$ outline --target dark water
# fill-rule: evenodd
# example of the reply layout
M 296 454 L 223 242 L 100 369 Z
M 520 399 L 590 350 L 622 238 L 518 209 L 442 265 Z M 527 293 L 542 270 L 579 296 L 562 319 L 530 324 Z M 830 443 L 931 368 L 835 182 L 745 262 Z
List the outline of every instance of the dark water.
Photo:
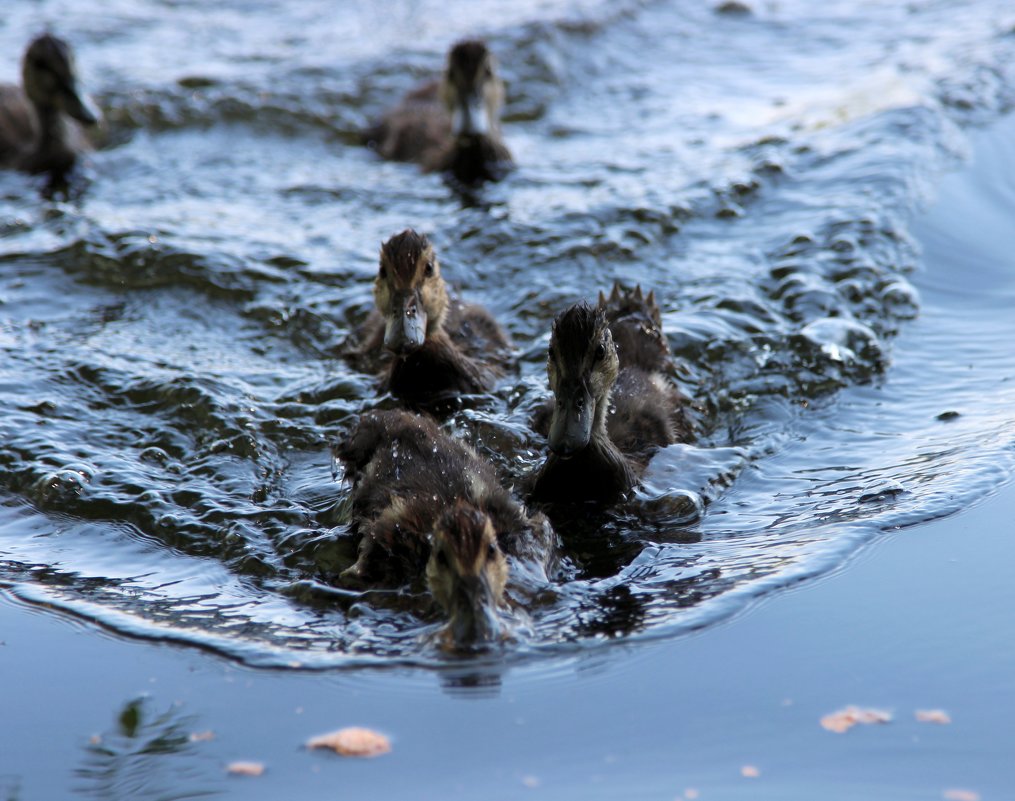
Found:
M 903 367 L 892 360 L 925 303 L 910 282 L 923 263 L 910 224 L 947 170 L 968 152 L 967 127 L 997 120 L 1014 98 L 1015 18 L 1008 3 L 761 3 L 750 15 L 722 14 L 700 3 L 429 3 L 225 2 L 150 2 L 13 3 L 0 24 L 4 76 L 16 75 L 16 56 L 31 33 L 51 23 L 74 42 L 86 82 L 109 118 L 107 137 L 69 199 L 46 201 L 32 177 L 0 176 L 0 583 L 13 598 L 66 611 L 118 633 L 196 644 L 252 665 L 329 667 L 444 661 L 424 640 L 434 621 L 425 598 L 336 595 L 322 579 L 351 561 L 341 485 L 332 479 L 328 448 L 375 399 L 372 377 L 352 372 L 337 355 L 339 345 L 368 310 L 379 242 L 408 224 L 431 233 L 454 284 L 498 314 L 519 347 L 522 368 L 489 399 L 463 409 L 448 423 L 517 476 L 537 463 L 542 445 L 526 421 L 546 392 L 543 368 L 549 323 L 556 311 L 619 280 L 656 289 L 670 342 L 682 360 L 684 389 L 698 407 L 699 440 L 655 457 L 638 503 L 607 520 L 599 536 L 570 545 L 579 571 L 530 610 L 504 660 L 537 659 L 689 631 L 735 614 L 760 595 L 833 569 L 883 531 L 955 513 L 1010 479 L 1015 468 L 1010 293 L 969 319 L 964 295 L 993 292 L 990 267 L 974 264 L 928 288 L 945 310 Z M 381 163 L 354 143 L 358 128 L 437 65 L 451 40 L 479 31 L 499 54 L 510 92 L 504 132 L 521 168 L 504 182 L 468 199 L 406 165 Z M 700 520 L 681 523 L 657 511 L 682 496 L 705 504 Z

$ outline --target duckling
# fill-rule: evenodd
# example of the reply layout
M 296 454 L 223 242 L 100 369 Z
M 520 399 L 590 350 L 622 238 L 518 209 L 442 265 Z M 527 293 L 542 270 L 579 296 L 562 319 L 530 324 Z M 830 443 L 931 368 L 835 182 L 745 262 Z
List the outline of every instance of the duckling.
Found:
M 27 48 L 22 65 L 23 88 L 11 85 L 0 85 L 0 166 L 11 167 L 34 173 L 64 174 L 72 168 L 80 151 L 87 149 L 87 143 L 78 125 L 67 117 L 89 127 L 99 123 L 101 114 L 79 87 L 72 51 L 64 40 L 47 33 L 36 38 Z
M 536 474 L 532 494 L 535 500 L 552 503 L 596 500 L 606 503 L 616 502 L 636 484 L 640 473 L 654 450 L 690 436 L 690 429 L 682 413 L 680 393 L 666 380 L 663 370 L 669 363 L 668 349 L 656 322 L 658 311 L 651 295 L 647 301 L 638 289 L 637 295 L 623 295 L 615 288 L 611 302 L 602 295 L 596 308 L 584 303 L 569 308 L 554 318 L 547 365 L 549 385 L 555 397 L 548 429 L 549 455 Z M 622 361 L 614 338 L 613 328 L 624 345 L 625 357 Z M 661 341 L 664 353 L 656 347 Z
M 381 388 L 412 407 L 429 408 L 451 396 L 488 392 L 502 372 L 512 345 L 489 312 L 477 305 L 463 303 L 449 295 L 434 248 L 426 236 L 409 229 L 388 239 L 381 248 L 379 269 L 374 284 L 376 310 L 364 324 L 359 352 L 362 357 L 377 353 L 383 348 L 392 354 Z
M 457 42 L 450 50 L 442 78 L 415 89 L 364 134 L 365 142 L 386 159 L 418 162 L 426 172 L 448 172 L 461 183 L 470 184 L 501 178 L 512 166 L 511 154 L 501 139 L 499 115 L 504 99 L 504 86 L 496 74 L 494 58 L 484 42 L 477 40 Z
M 433 530 L 430 555 L 426 568 L 427 585 L 433 597 L 449 618 L 443 633 L 444 645 L 456 649 L 494 641 L 501 635 L 501 625 L 498 610 L 503 604 L 509 569 L 507 561 L 498 543 L 493 524 L 488 515 L 469 503 L 461 500 L 441 514 Z
M 530 515 L 500 484 L 491 465 L 466 444 L 445 434 L 432 418 L 401 410 L 382 410 L 365 413 L 350 436 L 333 450 L 336 458 L 345 465 L 345 476 L 352 482 L 351 509 L 353 530 L 361 536 L 357 562 L 342 574 L 343 579 L 357 583 L 400 585 L 422 576 L 431 551 L 430 537 L 446 511 L 464 504 L 487 516 L 500 548 L 515 560 L 524 573 L 544 582 L 556 562 L 557 538 L 543 514 Z

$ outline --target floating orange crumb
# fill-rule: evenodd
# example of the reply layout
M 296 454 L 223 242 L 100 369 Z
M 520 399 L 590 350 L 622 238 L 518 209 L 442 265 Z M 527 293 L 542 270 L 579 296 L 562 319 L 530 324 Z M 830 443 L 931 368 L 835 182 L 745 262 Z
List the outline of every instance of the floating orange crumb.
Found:
M 323 748 L 330 749 L 343 756 L 368 757 L 374 757 L 390 752 L 391 748 L 389 739 L 383 735 L 365 728 L 355 727 L 349 727 L 312 738 L 306 742 L 306 747 L 312 749 Z
M 741 772 L 742 776 L 750 778 L 756 778 L 760 776 L 760 771 L 756 766 L 750 765 L 746 765 L 741 768 Z
M 694 788 L 689 788 L 684 791 L 684 798 L 689 801 L 693 801 L 696 799 L 698 799 L 700 794 L 698 790 Z
M 850 706 L 843 709 L 822 717 L 821 724 L 824 729 L 837 733 L 843 733 L 858 724 L 889 723 L 892 719 L 891 714 L 885 711 L 869 708 L 865 709 L 854 706 Z
M 238 761 L 229 764 L 227 767 L 227 772 L 234 775 L 251 776 L 255 777 L 260 776 L 264 773 L 265 768 L 262 763 L 249 761 Z
M 210 730 L 199 732 L 192 732 L 189 736 L 189 742 L 202 742 L 214 740 L 215 736 L 214 732 Z
M 977 792 L 965 789 L 954 788 L 945 790 L 942 797 L 948 801 L 980 801 L 981 796 Z
M 917 710 L 915 713 L 916 721 L 924 723 L 931 723 L 945 725 L 952 722 L 949 714 L 943 710 L 936 709 L 930 710 Z

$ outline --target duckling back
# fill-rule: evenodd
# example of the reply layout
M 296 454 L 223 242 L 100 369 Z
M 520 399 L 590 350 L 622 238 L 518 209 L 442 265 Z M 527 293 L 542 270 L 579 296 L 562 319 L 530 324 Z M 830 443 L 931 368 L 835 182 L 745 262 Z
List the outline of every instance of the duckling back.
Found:
M 619 283 L 614 284 L 609 297 L 600 292 L 598 305 L 605 310 L 620 362 L 621 368 L 635 366 L 650 372 L 671 373 L 674 367 L 670 350 L 662 330 L 661 313 L 655 299 L 654 290 L 644 295 L 640 285 L 629 291 L 623 289 Z
M 38 136 L 38 124 L 32 109 L 20 87 L 8 84 L 0 84 L 0 166 L 9 167 L 17 166 L 22 154 Z
M 388 160 L 426 163 L 436 161 L 443 151 L 450 132 L 450 119 L 439 96 L 440 80 L 434 80 L 415 89 L 406 95 L 400 103 L 380 118 L 375 124 L 363 131 L 363 144 L 373 148 L 381 157 Z
M 607 428 L 610 438 L 627 458 L 639 464 L 645 463 L 654 451 L 678 441 L 676 421 L 681 419 L 681 398 L 677 390 L 659 373 L 650 373 L 638 367 L 629 367 L 621 370 L 611 397 L 611 407 L 607 420 Z
M 400 584 L 421 577 L 429 552 L 429 538 L 440 515 L 461 501 L 470 504 L 489 516 L 503 551 L 523 559 L 533 558 L 549 565 L 553 543 L 547 541 L 547 527 L 540 518 L 529 518 L 524 508 L 500 484 L 491 465 L 466 444 L 445 434 L 431 418 L 400 410 L 386 410 L 366 413 L 348 438 L 336 447 L 334 455 L 344 463 L 347 477 L 352 483 L 352 524 L 361 538 L 358 562 L 343 575 L 348 579 L 379 584 Z
M 662 328 L 661 314 L 653 292 L 644 294 L 639 284 L 632 290 L 625 290 L 616 282 L 608 298 L 600 292 L 599 305 L 605 312 L 618 354 L 620 369 L 612 397 L 613 408 L 607 423 L 611 438 L 625 454 L 642 462 L 656 449 L 677 442 L 690 441 L 692 434 L 691 424 L 686 411 L 687 402 L 674 384 L 676 367 Z

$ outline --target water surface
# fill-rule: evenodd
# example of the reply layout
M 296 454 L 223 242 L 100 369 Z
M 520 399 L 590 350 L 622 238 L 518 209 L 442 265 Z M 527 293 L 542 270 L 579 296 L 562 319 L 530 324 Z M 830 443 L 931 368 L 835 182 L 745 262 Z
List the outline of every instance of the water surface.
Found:
M 911 224 L 947 170 L 968 154 L 967 128 L 995 120 L 1010 106 L 1015 23 L 1007 3 L 779 3 L 732 15 L 697 3 L 400 3 L 381 15 L 371 4 L 228 2 L 209 12 L 203 3 L 16 3 L 0 25 L 2 51 L 17 54 L 34 30 L 53 23 L 74 42 L 87 83 L 109 116 L 109 133 L 69 198 L 46 200 L 33 177 L 0 176 L 0 402 L 1 582 L 11 597 L 67 612 L 120 634 L 194 644 L 253 666 L 441 665 L 425 638 L 435 619 L 427 598 L 335 595 L 329 579 L 353 558 L 342 501 L 348 489 L 332 478 L 328 446 L 376 402 L 374 380 L 344 363 L 339 347 L 368 309 L 379 243 L 408 224 L 430 233 L 455 286 L 502 318 L 520 350 L 520 367 L 489 400 L 466 405 L 447 426 L 472 439 L 515 479 L 537 463 L 544 444 L 528 428 L 529 414 L 546 395 L 544 361 L 550 320 L 560 308 L 620 281 L 655 288 L 700 428 L 696 444 L 672 447 L 655 457 L 638 501 L 605 520 L 595 535 L 569 539 L 576 574 L 552 586 L 501 660 L 527 663 L 685 633 L 734 615 L 761 595 L 834 569 L 882 532 L 958 512 L 1012 477 L 1014 438 L 1009 272 L 955 253 L 951 269 L 917 291 L 913 280 L 925 266 Z M 468 198 L 408 165 L 384 164 L 356 144 L 356 130 L 439 65 L 449 42 L 478 32 L 498 54 L 510 89 L 504 133 L 521 167 L 506 180 Z M 667 498 L 701 498 L 705 513 L 690 523 L 660 514 Z M 986 214 L 1011 199 L 979 195 Z M 931 302 L 940 304 L 932 325 L 916 326 Z

